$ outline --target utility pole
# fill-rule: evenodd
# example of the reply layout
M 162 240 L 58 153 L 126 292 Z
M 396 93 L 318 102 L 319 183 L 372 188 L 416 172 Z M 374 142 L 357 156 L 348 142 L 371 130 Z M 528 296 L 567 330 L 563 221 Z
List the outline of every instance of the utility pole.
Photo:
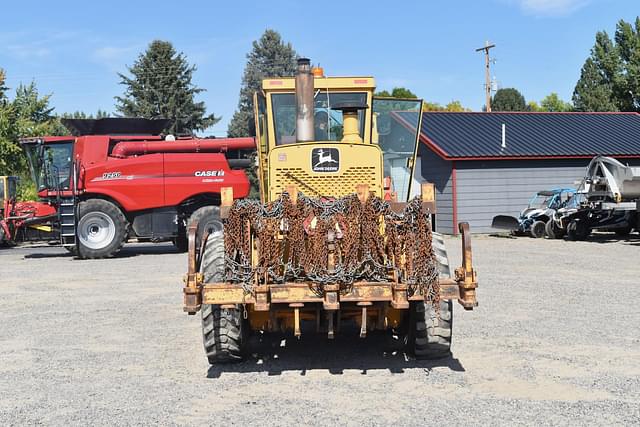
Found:
M 474 51 L 478 52 L 483 50 L 485 54 L 485 85 L 486 107 L 486 111 L 491 113 L 491 88 L 490 65 L 491 60 L 489 52 L 491 48 L 495 48 L 495 44 L 490 44 L 487 40 L 484 47 L 478 48 Z

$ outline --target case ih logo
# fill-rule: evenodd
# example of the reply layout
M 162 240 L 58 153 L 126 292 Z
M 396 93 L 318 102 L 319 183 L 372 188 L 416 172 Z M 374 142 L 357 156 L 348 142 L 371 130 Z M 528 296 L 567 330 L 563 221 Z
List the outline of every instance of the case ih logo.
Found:
M 224 170 L 205 170 L 203 171 L 196 171 L 194 175 L 197 177 L 217 177 L 224 176 Z
M 339 169 L 339 150 L 336 148 L 312 148 L 311 162 L 312 170 L 314 172 L 337 172 Z

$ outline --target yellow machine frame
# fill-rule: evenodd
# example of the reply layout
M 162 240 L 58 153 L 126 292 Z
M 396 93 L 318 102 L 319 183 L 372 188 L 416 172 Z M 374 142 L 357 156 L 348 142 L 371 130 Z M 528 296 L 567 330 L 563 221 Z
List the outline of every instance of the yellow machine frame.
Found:
M 364 113 L 362 142 L 316 141 L 277 145 L 272 94 L 295 94 L 295 78 L 275 78 L 263 80 L 261 92 L 254 94 L 254 107 L 260 191 L 262 202 L 274 201 L 285 191 L 295 200 L 299 191 L 311 197 L 331 196 L 338 197 L 357 192 L 363 204 L 371 195 L 382 197 L 386 194 L 383 179 L 383 153 L 377 142 L 376 116 L 371 107 L 374 99 L 375 81 L 372 77 L 332 77 L 316 76 L 313 83 L 315 92 L 365 92 L 367 107 Z M 203 304 L 216 304 L 224 308 L 244 305 L 252 329 L 266 328 L 275 317 L 293 329 L 296 335 L 300 334 L 300 318 L 317 318 L 315 310 L 340 310 L 343 316 L 360 318 L 360 323 L 366 323 L 368 309 L 381 324 L 376 326 L 383 328 L 396 326 L 402 316 L 401 311 L 409 308 L 409 301 L 424 299 L 424 295 L 407 296 L 407 285 L 392 281 L 385 283 L 355 282 L 348 294 L 341 294 L 338 285 L 326 285 L 324 295 L 317 295 L 304 283 L 296 282 L 273 285 L 256 285 L 254 294 L 248 294 L 235 283 L 204 283 L 199 268 L 199 253 L 202 249 L 196 247 L 196 225 L 189 229 L 189 267 L 184 289 L 184 310 L 190 314 L 197 312 Z M 457 299 L 464 308 L 470 310 L 477 305 L 475 291 L 477 285 L 475 273 L 472 267 L 470 237 L 467 224 L 461 224 L 463 265 L 455 271 L 455 279 L 440 279 L 440 299 Z M 313 172 L 310 167 L 310 150 L 320 147 L 339 147 L 342 166 L 339 175 Z M 221 194 L 221 217 L 225 218 L 233 203 L 232 188 L 224 188 Z M 422 198 L 431 211 L 435 211 L 434 184 L 422 184 Z M 413 156 L 407 163 L 413 177 L 417 149 L 416 143 Z M 418 129 L 422 118 L 419 114 Z M 367 333 L 365 324 L 361 328 Z M 254 251 L 258 250 L 254 241 Z

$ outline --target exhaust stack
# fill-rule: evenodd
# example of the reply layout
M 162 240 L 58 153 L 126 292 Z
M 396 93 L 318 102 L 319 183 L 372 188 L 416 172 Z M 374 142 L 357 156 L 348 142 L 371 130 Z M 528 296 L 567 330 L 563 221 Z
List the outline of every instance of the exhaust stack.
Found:
M 314 78 L 311 70 L 309 58 L 300 58 L 297 62 L 298 66 L 295 80 L 296 102 L 296 142 L 307 142 L 314 141 L 315 136 L 314 127 Z

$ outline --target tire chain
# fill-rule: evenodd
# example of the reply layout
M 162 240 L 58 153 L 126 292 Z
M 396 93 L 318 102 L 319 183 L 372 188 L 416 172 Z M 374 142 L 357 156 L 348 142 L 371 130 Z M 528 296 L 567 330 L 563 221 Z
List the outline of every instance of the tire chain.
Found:
M 342 293 L 348 292 L 355 281 L 362 280 L 385 282 L 392 280 L 391 272 L 395 271 L 399 281 L 408 285 L 409 295 L 420 294 L 438 310 L 439 303 L 438 267 L 433 250 L 430 219 L 419 198 L 412 199 L 401 214 L 393 212 L 389 204 L 377 197 L 371 195 L 363 205 L 355 194 L 331 200 L 309 198 L 300 193 L 295 205 L 289 196 L 285 191 L 280 198 L 265 205 L 258 201 L 246 199 L 235 201 L 225 222 L 225 230 L 226 280 L 242 285 L 246 293 L 253 293 L 254 284 L 281 283 L 288 281 L 306 281 L 317 295 L 324 296 L 324 285 L 339 284 Z M 328 269 L 329 241 L 334 244 L 335 264 L 333 271 Z M 254 268 L 251 263 L 252 244 L 250 236 L 257 240 L 258 259 Z

